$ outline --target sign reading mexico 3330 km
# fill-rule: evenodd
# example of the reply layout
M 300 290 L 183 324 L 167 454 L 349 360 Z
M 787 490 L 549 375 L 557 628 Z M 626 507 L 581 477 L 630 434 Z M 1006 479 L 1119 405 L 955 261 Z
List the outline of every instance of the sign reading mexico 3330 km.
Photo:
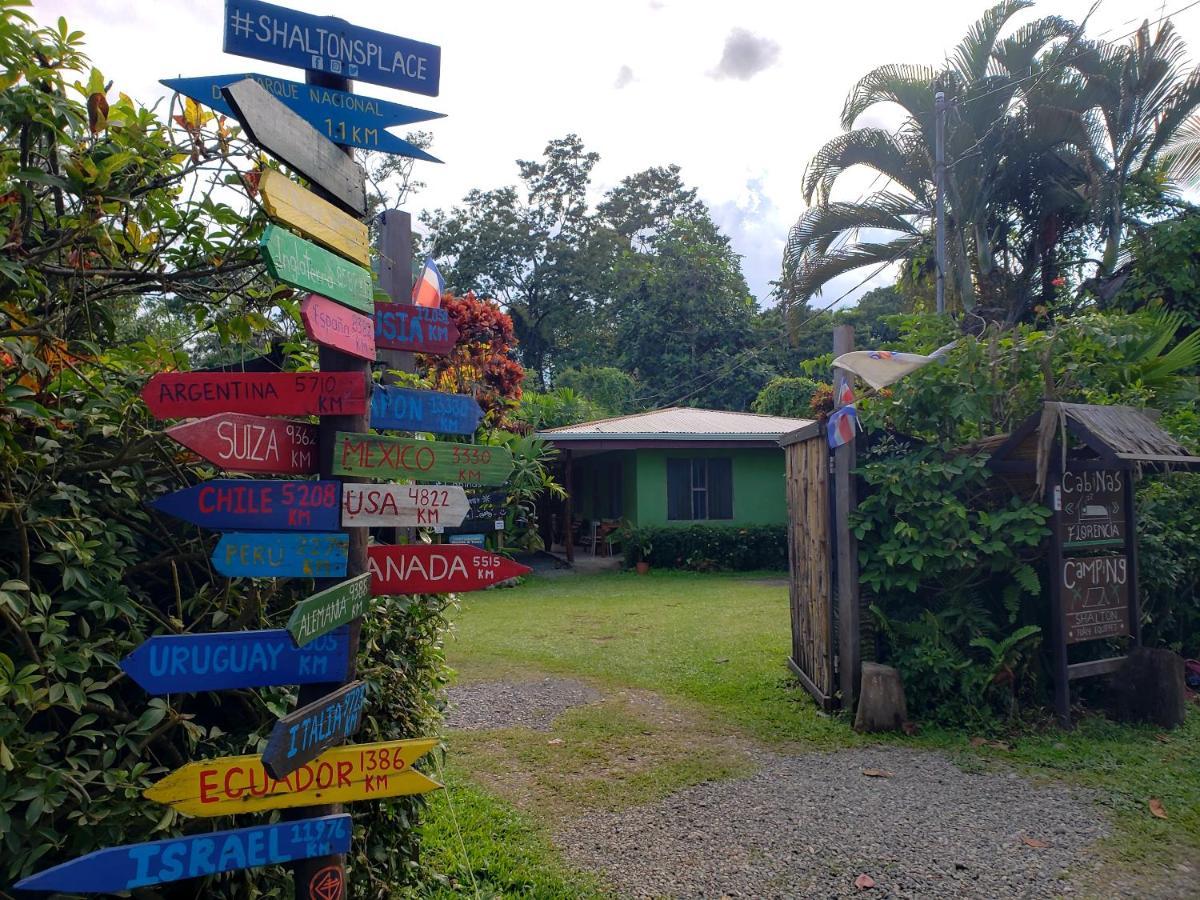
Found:
M 430 96 L 438 95 L 440 74 L 440 47 L 353 25 L 337 18 L 317 16 L 256 0 L 225 0 L 224 52 L 341 76 Z
M 418 481 L 470 484 L 503 484 L 512 470 L 512 455 L 507 448 L 439 441 L 435 442 L 357 433 L 336 432 L 332 474 L 389 479 L 403 477 Z
M 1060 573 L 1066 643 L 1071 644 L 1089 640 L 1127 636 L 1131 634 L 1129 607 L 1129 574 L 1127 556 L 1122 555 L 1063 559 Z
M 18 890 L 78 893 L 119 893 L 142 887 L 333 854 L 348 852 L 351 840 L 351 817 L 346 813 L 315 818 L 192 835 L 98 850 L 27 877 L 15 885 Z
M 316 452 L 318 445 L 318 429 L 315 425 L 283 419 L 274 419 L 235 413 L 223 413 L 179 424 L 166 429 L 166 434 L 183 446 L 226 471 L 263 474 L 296 475 L 312 474 L 318 471 Z

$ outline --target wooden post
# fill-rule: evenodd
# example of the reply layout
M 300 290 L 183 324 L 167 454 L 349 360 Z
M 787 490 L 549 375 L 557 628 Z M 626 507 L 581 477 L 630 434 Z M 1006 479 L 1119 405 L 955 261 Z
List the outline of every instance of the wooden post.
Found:
M 1062 592 L 1063 557 L 1061 544 L 1062 494 L 1061 449 L 1056 441 L 1050 456 L 1053 462 L 1048 471 L 1046 504 L 1051 510 L 1049 560 L 1051 633 L 1054 654 L 1055 708 L 1061 727 L 1071 729 L 1070 702 L 1070 674 L 1068 668 L 1068 650 Z
M 834 450 L 834 516 L 836 540 L 836 559 L 838 610 L 839 681 L 843 708 L 853 713 L 861 672 L 859 573 L 857 557 L 857 541 L 849 526 L 849 519 L 857 504 L 855 479 L 852 472 L 856 465 L 856 439 L 852 439 Z M 852 325 L 835 326 L 833 337 L 833 357 L 853 351 L 854 333 Z M 852 376 L 835 367 L 833 374 L 835 398 L 840 394 L 840 384 Z
M 564 486 L 566 490 L 565 509 L 564 543 L 566 556 L 568 563 L 574 563 L 573 522 L 574 509 L 573 496 L 574 492 L 573 477 L 573 451 L 566 448 L 563 452 L 564 472 Z
M 1129 570 L 1129 614 L 1133 648 L 1142 646 L 1140 615 L 1140 578 L 1137 539 L 1138 535 L 1137 516 L 1135 502 L 1134 477 L 1137 471 L 1133 465 L 1124 470 L 1124 498 L 1126 513 L 1126 548 Z

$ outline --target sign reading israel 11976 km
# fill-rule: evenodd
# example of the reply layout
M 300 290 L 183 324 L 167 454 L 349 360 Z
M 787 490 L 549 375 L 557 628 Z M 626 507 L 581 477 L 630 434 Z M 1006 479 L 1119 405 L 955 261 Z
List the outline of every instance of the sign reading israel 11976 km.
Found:
M 159 419 L 200 417 L 221 413 L 243 413 L 255 415 L 356 415 L 367 411 L 367 380 L 362 374 L 353 372 L 315 372 L 293 373 L 269 372 L 172 372 L 153 375 L 140 392 L 152 414 Z
M 311 424 L 283 419 L 274 419 L 235 413 L 224 413 L 178 424 L 167 429 L 165 433 L 178 443 L 228 472 L 287 475 L 315 474 L 318 470 L 316 454 L 318 443 L 318 428 Z
M 469 484 L 503 484 L 512 470 L 513 463 L 510 451 L 502 447 L 439 441 L 435 442 L 357 433 L 336 432 L 332 474 L 370 477 L 389 480 L 399 476 L 417 481 Z
M 372 576 L 371 589 L 374 595 L 463 592 L 483 589 L 502 581 L 529 573 L 532 569 L 499 555 L 468 546 L 415 544 L 402 546 L 376 545 L 368 547 L 368 567 Z

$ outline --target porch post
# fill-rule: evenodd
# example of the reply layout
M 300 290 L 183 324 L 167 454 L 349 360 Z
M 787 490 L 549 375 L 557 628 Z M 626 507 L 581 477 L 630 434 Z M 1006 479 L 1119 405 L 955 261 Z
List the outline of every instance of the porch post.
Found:
M 573 527 L 574 509 L 573 497 L 574 493 L 573 476 L 573 451 L 569 449 L 563 449 L 564 469 L 564 487 L 566 491 L 564 540 L 567 562 L 573 564 L 574 560 Z

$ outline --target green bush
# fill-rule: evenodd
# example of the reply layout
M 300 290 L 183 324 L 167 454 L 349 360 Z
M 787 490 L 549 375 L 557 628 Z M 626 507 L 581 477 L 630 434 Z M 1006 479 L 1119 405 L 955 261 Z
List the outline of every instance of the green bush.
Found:
M 646 526 L 633 528 L 622 549 L 626 566 L 631 567 L 638 561 L 638 546 L 651 546 L 647 559 L 652 567 L 703 571 L 722 570 L 750 571 L 755 570 L 786 570 L 788 557 L 786 524 L 737 526 L 729 525 Z
M 1143 622 L 1143 639 L 1147 644 L 1168 646 L 1188 657 L 1200 656 L 1200 522 L 1196 512 L 1200 507 L 1200 473 L 1175 473 L 1145 479 L 1137 487 L 1139 569 Z
M 751 405 L 751 410 L 759 414 L 804 418 L 810 418 L 814 415 L 811 403 L 820 383 L 808 377 L 790 377 L 776 376 L 759 393 Z

